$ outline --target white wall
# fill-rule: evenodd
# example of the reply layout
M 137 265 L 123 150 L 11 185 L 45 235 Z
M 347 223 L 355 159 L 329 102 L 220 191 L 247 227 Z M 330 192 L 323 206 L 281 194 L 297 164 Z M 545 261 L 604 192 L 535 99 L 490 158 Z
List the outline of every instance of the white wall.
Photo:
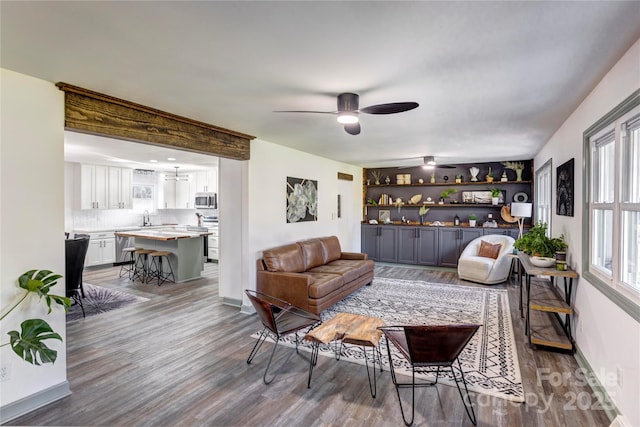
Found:
M 260 140 L 253 140 L 251 144 L 251 157 L 248 170 L 249 181 L 248 186 L 248 250 L 244 252 L 244 264 L 250 266 L 247 272 L 249 281 L 243 284 L 244 288 L 255 289 L 256 273 L 256 260 L 260 258 L 263 250 L 272 247 L 309 238 L 332 235 L 338 236 L 343 251 L 360 251 L 360 227 L 362 203 L 362 168 L 338 162 Z M 286 223 L 286 177 L 304 178 L 318 181 L 318 221 Z M 353 175 L 353 181 L 344 181 L 336 179 L 338 171 Z M 342 218 L 337 218 L 337 194 L 342 196 Z M 237 287 L 237 298 L 241 297 L 241 288 Z M 221 212 L 221 225 L 223 220 Z
M 46 269 L 64 275 L 64 150 L 63 145 L 64 95 L 51 83 L 2 69 L 0 163 L 0 280 L 2 313 L 23 294 L 15 281 L 21 274 L 31 269 Z M 64 311 L 57 306 L 48 316 L 45 304 L 22 304 L 20 311 L 15 311 L 2 321 L 1 343 L 8 342 L 7 330 L 19 330 L 21 322 L 28 318 L 43 318 L 65 339 L 65 343 L 49 339 L 46 344 L 59 352 L 56 364 L 32 365 L 23 361 L 7 346 L 1 349 L 1 364 L 11 364 L 11 379 L 0 384 L 0 405 L 4 408 L 9 404 L 27 396 L 61 384 L 66 384 L 66 336 Z M 51 293 L 65 295 L 64 279 L 60 279 Z
M 575 334 L 578 346 L 613 400 L 630 425 L 640 425 L 640 406 L 637 399 L 640 394 L 640 324 L 622 310 L 587 281 L 580 278 L 576 288 L 575 304 L 576 312 Z M 578 272 L 582 272 L 582 222 L 583 184 L 582 180 L 583 150 L 583 132 L 640 87 L 640 41 L 639 39 L 617 64 L 609 72 L 535 157 L 535 165 L 541 165 L 551 157 L 554 169 L 571 158 L 575 158 L 575 217 L 552 215 L 552 233 L 555 237 L 563 232 L 569 243 L 569 264 Z M 623 369 L 623 387 L 618 387 L 615 380 L 617 367 Z M 555 189 L 555 170 L 553 176 Z

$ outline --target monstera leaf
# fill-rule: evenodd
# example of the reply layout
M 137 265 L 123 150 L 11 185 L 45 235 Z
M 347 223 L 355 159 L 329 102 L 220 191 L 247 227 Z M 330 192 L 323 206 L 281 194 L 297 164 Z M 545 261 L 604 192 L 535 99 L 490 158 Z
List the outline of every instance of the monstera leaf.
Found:
M 51 287 L 55 285 L 58 279 L 62 277 L 61 275 L 55 274 L 48 270 L 31 270 L 24 273 L 19 277 L 18 282 L 19 286 L 29 292 L 33 292 L 39 295 L 41 298 L 44 297 L 48 308 L 48 313 L 51 313 L 51 301 L 64 306 L 66 312 L 71 303 L 69 298 L 51 294 L 49 294 Z
M 45 321 L 41 319 L 29 319 L 21 322 L 21 333 L 14 331 L 9 331 L 11 349 L 20 357 L 26 361 L 35 365 L 41 365 L 41 363 L 54 363 L 57 357 L 57 351 L 49 348 L 43 341 L 49 339 L 56 339 L 62 341 L 61 336 L 53 331 L 50 325 Z

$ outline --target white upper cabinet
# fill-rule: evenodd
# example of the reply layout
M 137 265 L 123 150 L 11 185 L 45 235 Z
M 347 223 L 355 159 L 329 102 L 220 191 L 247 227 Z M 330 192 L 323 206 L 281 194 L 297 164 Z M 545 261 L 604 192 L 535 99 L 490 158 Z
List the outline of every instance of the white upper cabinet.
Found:
M 108 168 L 104 166 L 81 164 L 79 167 L 79 171 L 76 176 L 79 176 L 79 180 L 80 189 L 79 193 L 80 197 L 79 204 L 81 209 L 107 209 L 108 179 Z
M 163 208 L 170 209 L 193 209 L 195 201 L 191 187 L 191 182 L 184 180 L 177 181 L 166 181 L 163 186 L 164 200 L 164 204 Z
M 133 170 L 131 169 L 115 167 L 108 167 L 108 209 L 132 209 L 132 184 Z
M 192 174 L 195 175 L 195 187 L 193 190 L 194 193 L 207 192 L 217 192 L 217 169 L 210 169 L 212 170 L 198 171 Z

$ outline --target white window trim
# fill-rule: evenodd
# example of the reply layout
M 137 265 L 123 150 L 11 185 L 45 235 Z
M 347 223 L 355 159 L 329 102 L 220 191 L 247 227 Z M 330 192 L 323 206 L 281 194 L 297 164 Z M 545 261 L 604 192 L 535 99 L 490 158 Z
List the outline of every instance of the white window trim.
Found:
M 552 213 L 553 199 L 552 201 L 553 188 L 552 159 L 550 159 L 534 172 L 535 182 L 534 186 L 535 190 L 535 195 L 534 199 L 535 205 L 535 215 L 536 221 L 546 222 L 548 224 L 547 233 L 549 237 L 551 236 L 552 222 Z
M 620 236 L 620 225 L 619 178 L 614 185 L 615 197 L 614 203 L 592 203 L 592 174 L 593 142 L 615 128 L 618 134 L 621 124 L 638 113 L 633 110 L 640 106 L 640 88 L 634 93 L 586 130 L 583 135 L 583 149 L 584 159 L 583 178 L 583 228 L 582 275 L 606 296 L 636 320 L 640 322 L 640 293 L 620 281 L 619 256 L 619 243 L 615 238 L 612 256 L 615 260 L 610 277 L 592 266 L 591 262 L 592 228 L 592 210 L 594 206 L 601 208 L 612 205 L 614 218 L 614 236 Z M 619 171 L 621 144 L 616 143 L 615 171 Z M 617 134 L 616 139 L 621 135 Z

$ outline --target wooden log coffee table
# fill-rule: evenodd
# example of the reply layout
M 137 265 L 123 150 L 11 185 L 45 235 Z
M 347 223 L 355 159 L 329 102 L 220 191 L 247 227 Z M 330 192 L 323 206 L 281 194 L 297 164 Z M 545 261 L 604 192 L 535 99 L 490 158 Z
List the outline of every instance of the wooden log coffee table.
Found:
M 349 344 L 362 346 L 363 350 L 371 394 L 374 399 L 376 396 L 376 381 L 375 362 L 377 354 L 381 372 L 382 366 L 379 345 L 382 333 L 378 328 L 385 325 L 383 319 L 350 313 L 338 313 L 336 316 L 307 333 L 304 338 L 312 342 L 312 354 L 310 360 L 308 383 L 308 389 L 310 386 L 313 368 L 316 364 L 320 344 L 328 344 L 334 341 L 340 341 L 340 346 L 336 345 L 335 354 L 336 360 L 340 359 L 343 344 Z M 369 373 L 366 347 L 371 347 L 373 354 L 373 385 Z

